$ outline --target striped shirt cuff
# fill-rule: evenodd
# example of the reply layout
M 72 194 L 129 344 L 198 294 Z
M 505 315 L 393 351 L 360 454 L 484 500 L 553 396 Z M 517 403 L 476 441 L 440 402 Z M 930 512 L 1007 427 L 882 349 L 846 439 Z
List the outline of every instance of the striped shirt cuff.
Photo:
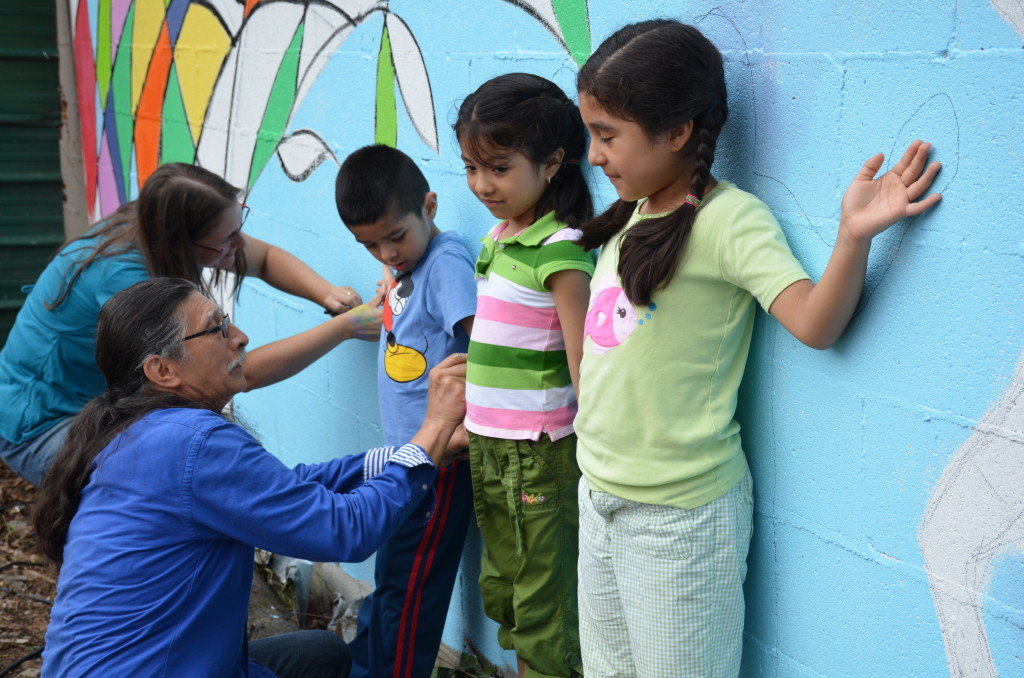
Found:
M 368 480 L 382 472 L 388 462 L 395 463 L 410 468 L 426 464 L 433 465 L 433 461 L 422 447 L 411 443 L 407 443 L 399 447 L 389 446 L 374 448 L 367 452 L 364 461 L 364 481 Z

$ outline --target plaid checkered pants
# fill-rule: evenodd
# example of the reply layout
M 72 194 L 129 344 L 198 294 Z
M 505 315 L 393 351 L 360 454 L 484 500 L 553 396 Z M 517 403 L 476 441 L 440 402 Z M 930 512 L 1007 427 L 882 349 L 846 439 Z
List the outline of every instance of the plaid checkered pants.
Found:
M 590 489 L 585 476 L 579 483 L 580 535 L 579 566 L 579 614 L 584 673 L 588 678 L 736 678 L 740 665 L 744 608 L 742 585 L 746 574 L 746 559 L 752 531 L 752 482 L 749 474 L 721 497 L 693 510 L 634 502 Z

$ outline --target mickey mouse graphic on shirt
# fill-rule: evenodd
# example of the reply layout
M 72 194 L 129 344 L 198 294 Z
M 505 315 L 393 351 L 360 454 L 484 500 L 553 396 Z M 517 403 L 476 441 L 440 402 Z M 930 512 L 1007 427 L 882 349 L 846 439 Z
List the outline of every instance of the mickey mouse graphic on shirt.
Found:
M 656 310 L 656 304 L 652 302 L 642 319 L 613 274 L 607 274 L 602 277 L 596 290 L 592 293 L 588 311 L 585 318 L 584 337 L 589 336 L 593 342 L 591 347 L 594 354 L 599 355 L 621 344 L 641 325 L 652 317 L 652 313 Z
M 426 373 L 426 359 L 420 351 L 398 343 L 394 330 L 395 319 L 402 314 L 415 288 L 411 276 L 405 275 L 395 280 L 388 292 L 383 310 L 383 325 L 386 331 L 386 342 L 384 358 L 385 373 L 394 381 L 404 383 L 414 381 Z

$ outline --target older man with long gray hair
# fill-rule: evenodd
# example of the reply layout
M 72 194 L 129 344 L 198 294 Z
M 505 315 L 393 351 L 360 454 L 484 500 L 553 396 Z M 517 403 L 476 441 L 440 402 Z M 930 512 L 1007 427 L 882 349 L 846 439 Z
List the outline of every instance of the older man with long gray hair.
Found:
M 97 363 L 108 384 L 107 391 L 90 402 L 73 423 L 68 439 L 46 477 L 34 519 L 44 552 L 62 568 L 43 655 L 43 676 L 171 676 L 336 677 L 348 674 L 349 658 L 346 645 L 329 632 L 308 631 L 246 644 L 246 620 L 254 547 L 317 561 L 359 561 L 369 556 L 401 521 L 426 519 L 438 466 L 448 463 L 448 442 L 464 415 L 464 357 L 452 356 L 431 372 L 428 412 L 422 427 L 407 445 L 377 449 L 323 463 L 287 468 L 221 411 L 233 395 L 245 389 L 244 360 L 247 338 L 214 303 L 188 281 L 164 278 L 137 283 L 111 298 L 100 314 L 97 332 Z

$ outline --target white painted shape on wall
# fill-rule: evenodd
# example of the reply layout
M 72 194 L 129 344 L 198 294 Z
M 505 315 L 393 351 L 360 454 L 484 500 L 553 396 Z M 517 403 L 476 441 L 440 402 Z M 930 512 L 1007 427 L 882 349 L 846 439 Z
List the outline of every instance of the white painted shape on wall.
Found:
M 521 8 L 538 20 L 559 42 L 560 46 L 564 49 L 568 49 L 553 7 L 551 0 L 505 0 L 512 4 Z
M 989 0 L 992 6 L 1007 23 L 1011 24 L 1020 36 L 1024 38 L 1024 0 Z
M 330 57 L 338 47 L 351 33 L 355 26 L 348 18 L 332 9 L 316 6 L 310 6 L 307 12 L 300 63 L 295 109 L 305 97 L 316 80 L 327 64 Z
M 322 139 L 312 131 L 303 129 L 283 138 L 278 145 L 276 150 L 283 169 L 292 181 L 303 182 L 322 162 L 328 158 L 334 159 L 336 164 L 340 165 L 333 153 Z
M 1024 550 L 1024 356 L 1022 352 L 1011 383 L 998 402 L 991 407 L 945 468 L 929 500 L 919 531 L 919 539 L 945 645 L 950 675 L 954 678 L 997 678 L 998 674 L 988 642 L 983 616 L 983 597 L 990 583 L 993 559 L 1011 549 Z
M 392 58 L 399 87 L 406 110 L 419 136 L 436 154 L 439 150 L 438 139 L 432 92 L 422 53 L 413 34 L 403 20 L 396 15 L 389 13 L 386 17 L 386 24 L 391 42 Z
M 241 26 L 244 14 L 244 5 L 235 0 L 207 0 L 206 4 L 211 7 L 214 12 L 225 25 L 229 34 L 233 37 L 237 34 Z

